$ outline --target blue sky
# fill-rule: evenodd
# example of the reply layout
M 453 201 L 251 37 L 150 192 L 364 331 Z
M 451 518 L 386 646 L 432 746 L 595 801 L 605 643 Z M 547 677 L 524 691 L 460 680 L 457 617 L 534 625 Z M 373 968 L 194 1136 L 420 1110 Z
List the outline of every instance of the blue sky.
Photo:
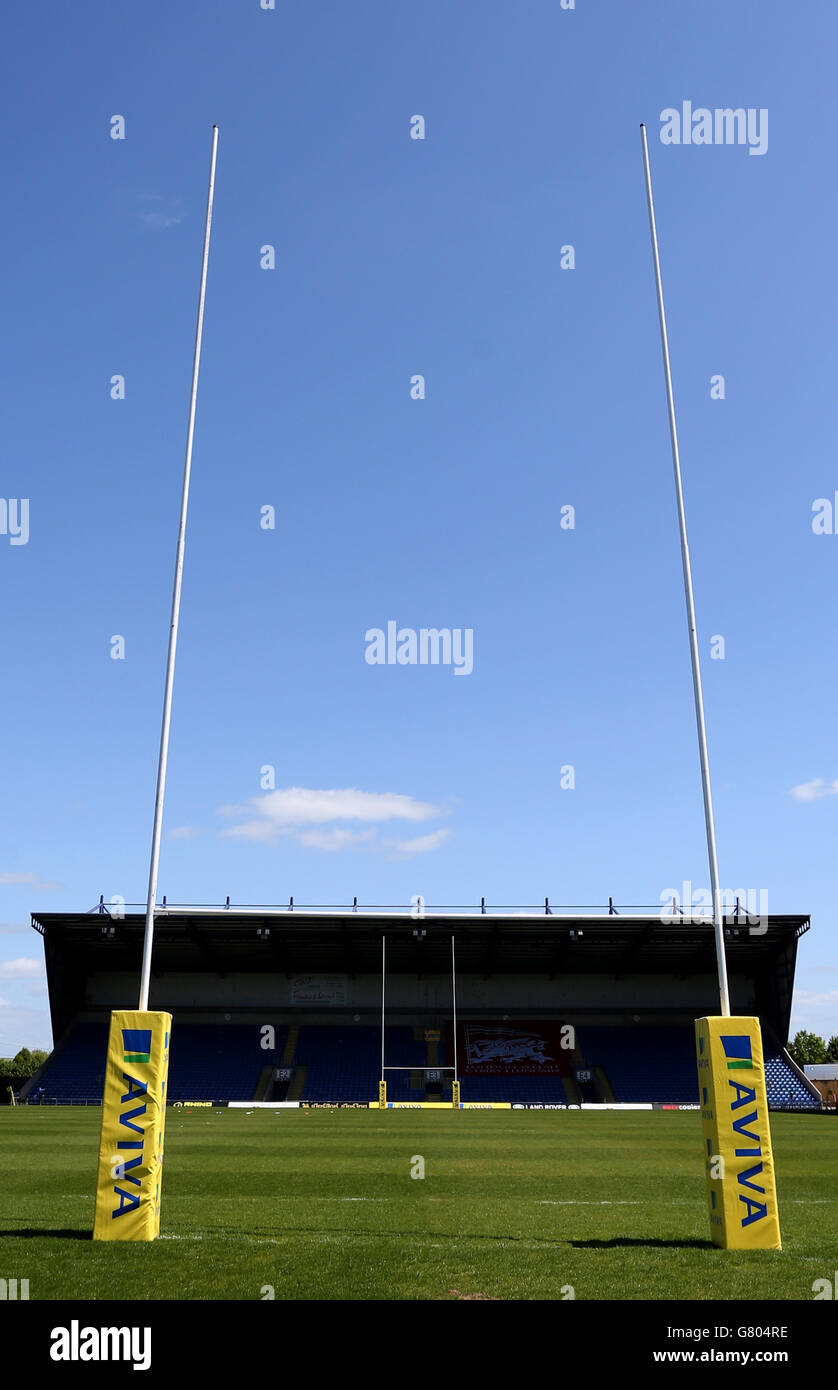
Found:
M 17 0 L 4 20 L 3 466 L 4 499 L 30 499 L 27 543 L 0 529 L 5 640 L 2 826 L 0 835 L 0 1055 L 50 1040 L 39 942 L 28 925 L 30 910 L 88 909 L 101 894 L 140 902 L 145 892 L 211 127 L 221 132 L 160 884 L 169 901 L 321 903 L 463 903 L 656 904 L 667 888 L 708 882 L 680 560 L 638 126 L 649 128 L 699 625 L 723 886 L 766 893 L 769 909 L 813 914 L 799 957 L 794 1026 L 838 1033 L 838 979 L 833 912 L 838 773 L 834 710 L 836 535 L 813 532 L 813 502 L 836 495 L 833 65 L 838 19 L 820 3 L 620 0 L 527 0 L 526 5 L 357 3 L 260 8 L 259 0 L 34 9 Z M 365 633 L 387 626 L 471 630 L 475 669 L 459 676 L 452 664 L 369 665 Z M 695 107 L 767 110 L 767 146 L 661 144 L 662 110 Z M 263 246 L 275 246 L 276 269 L 260 268 Z M 125 400 L 110 399 L 113 376 L 125 377 Z M 125 117 L 125 140 L 111 139 L 112 116 Z M 725 638 L 724 660 L 709 658 L 713 636 Z M 262 507 L 275 507 L 276 529 L 261 527 Z M 725 377 L 725 399 L 710 398 L 715 374 Z M 275 792 L 261 787 L 264 766 L 275 767 Z M 575 268 L 561 269 L 561 247 L 574 247 Z

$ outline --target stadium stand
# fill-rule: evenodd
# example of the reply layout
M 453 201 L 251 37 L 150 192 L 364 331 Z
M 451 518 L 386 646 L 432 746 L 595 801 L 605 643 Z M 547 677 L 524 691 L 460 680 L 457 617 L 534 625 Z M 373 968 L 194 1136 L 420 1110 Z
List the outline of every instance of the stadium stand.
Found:
M 549 1104 L 566 1104 L 567 1096 L 560 1076 L 536 1076 L 520 1075 L 513 1078 L 502 1076 L 481 1075 L 464 1077 L 461 1083 L 463 1099 L 476 1102 L 495 1101 L 512 1101 Z
M 698 1100 L 692 1027 L 585 1027 L 578 1032 L 576 1062 L 589 1069 L 601 1068 L 612 1088 L 615 1101 L 625 1103 L 695 1104 Z M 219 1025 L 187 1023 L 174 1024 L 169 1080 L 170 1102 L 193 1099 L 246 1100 L 253 1098 L 263 1066 L 283 1056 L 288 1029 L 277 1029 L 275 1050 L 266 1053 L 261 1047 L 258 1029 L 243 1022 Z M 373 1026 L 301 1026 L 293 1059 L 293 1069 L 305 1067 L 304 1102 L 368 1102 L 376 1096 L 380 1071 L 380 1030 Z M 77 1022 L 40 1077 L 44 1103 L 80 1104 L 101 1102 L 107 1023 Z M 463 1099 L 479 1102 L 507 1100 L 539 1104 L 564 1104 L 568 1098 L 561 1076 L 499 1074 L 463 1076 Z M 423 1100 L 426 1088 L 419 1069 L 426 1066 L 427 1049 L 413 1028 L 393 1026 L 384 1030 L 387 1066 L 413 1069 L 387 1072 L 390 1100 Z M 820 1105 L 780 1052 L 766 1052 L 766 1081 L 770 1107 L 817 1109 Z M 442 1094 L 450 1097 L 450 1076 L 447 1072 Z M 446 1066 L 446 1050 L 440 1045 L 439 1066 Z
M 682 1028 L 624 1027 L 587 1027 L 580 1029 L 577 1038 L 586 1066 L 603 1068 L 618 1102 L 646 1102 L 695 1104 L 698 1100 L 694 1031 L 690 1024 Z
M 820 1109 L 819 1103 L 790 1066 L 786 1058 L 776 1053 L 771 1055 L 766 1051 L 765 1060 L 765 1076 L 769 1107 L 773 1108 L 788 1107 L 808 1109 Z
M 175 1029 L 174 1023 L 169 1076 L 169 1099 L 173 1102 L 191 1099 L 248 1100 L 253 1097 L 263 1065 L 281 1056 L 287 1030 L 276 1029 L 276 1048 L 272 1053 L 262 1049 L 259 1030 L 251 1024 L 227 1025 L 183 1024 Z
M 698 1095 L 692 1022 L 680 1028 L 650 1027 L 584 1027 L 578 1031 L 576 1064 L 590 1070 L 601 1068 L 617 1103 L 697 1104 Z M 463 1082 L 466 1098 L 477 1101 L 510 1099 L 530 1103 L 562 1103 L 568 1098 L 560 1076 L 497 1076 L 467 1076 Z M 818 1102 L 779 1051 L 765 1052 L 766 1083 L 770 1107 L 818 1109 Z
M 377 1096 L 381 1065 L 381 1033 L 376 1027 L 304 1026 L 301 1030 L 294 1062 L 307 1068 L 304 1100 L 321 1103 L 326 1101 L 367 1102 Z M 388 1067 L 425 1067 L 425 1044 L 414 1039 L 414 1029 L 407 1027 L 390 1027 L 385 1029 L 385 1054 Z M 409 1071 L 388 1071 L 388 1096 L 395 1100 L 424 1099 L 424 1088 L 411 1088 Z
M 558 911 L 545 902 L 544 909 L 444 910 L 423 918 L 421 930 L 410 913 L 393 910 L 302 908 L 291 901 L 287 908 L 161 908 L 156 926 L 153 1005 L 174 1015 L 168 1097 L 172 1102 L 198 1100 L 365 1104 L 377 1098 L 381 1067 L 382 936 L 387 935 L 385 1065 L 391 1101 L 450 1100 L 453 1059 L 452 978 L 455 939 L 460 1080 L 463 1101 L 559 1105 L 578 1101 L 695 1106 L 697 1095 L 693 1020 L 718 1008 L 713 923 L 644 909 Z M 46 1103 L 100 1103 L 109 1011 L 134 994 L 142 956 L 144 911 L 111 916 L 103 899 L 91 913 L 34 913 L 31 923 L 43 938 L 53 1035 L 61 1041 L 29 1089 Z M 733 1011 L 762 1019 L 769 1105 L 818 1110 L 821 1098 L 786 1055 L 780 1041 L 788 1036 L 798 940 L 810 927 L 805 915 L 774 916 L 756 932 L 735 912 L 725 920 L 726 945 Z M 555 1031 L 568 1022 L 576 1027 L 575 1050 L 560 1053 Z M 272 1050 L 262 1050 L 262 1029 L 267 1021 L 276 1030 Z
M 252 1099 L 263 1065 L 281 1055 L 287 1030 L 277 1029 L 275 1053 L 266 1052 L 261 1048 L 259 1031 L 252 1025 L 213 1025 L 184 1023 L 173 1030 L 169 1077 L 169 1098 L 171 1102 L 193 1099 L 245 1100 Z M 44 1103 L 101 1103 L 107 1042 L 107 1022 L 78 1022 L 53 1057 L 40 1079 Z
M 44 1103 L 101 1103 L 104 1083 L 104 1066 L 107 1044 L 107 1023 L 78 1022 L 74 1025 L 68 1036 L 50 1059 L 40 1079 Z

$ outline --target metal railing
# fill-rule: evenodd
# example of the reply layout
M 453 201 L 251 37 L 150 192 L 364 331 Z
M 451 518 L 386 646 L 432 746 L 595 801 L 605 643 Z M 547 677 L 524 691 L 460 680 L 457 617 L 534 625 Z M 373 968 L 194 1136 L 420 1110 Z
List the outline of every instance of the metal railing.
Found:
M 706 920 L 712 924 L 714 917 L 712 907 L 694 905 L 685 910 L 679 906 L 663 904 L 615 906 L 612 897 L 603 905 L 552 905 L 547 897 L 539 905 L 499 904 L 488 905 L 484 896 L 478 904 L 437 905 L 425 904 L 360 904 L 357 897 L 349 904 L 300 904 L 292 897 L 284 904 L 233 903 L 229 897 L 222 904 L 171 902 L 164 895 L 156 907 L 156 916 L 216 914 L 228 911 L 240 915 L 288 915 L 294 913 L 332 916 L 359 913 L 365 916 L 403 916 L 408 919 L 495 916 L 529 919 L 551 916 L 564 918 L 620 916 L 628 920 L 658 917 L 663 921 Z M 126 912 L 145 912 L 145 903 L 119 903 L 118 907 L 105 901 L 104 895 L 85 915 L 104 915 L 118 921 Z M 747 922 L 752 914 L 737 900 L 725 906 L 725 919 Z

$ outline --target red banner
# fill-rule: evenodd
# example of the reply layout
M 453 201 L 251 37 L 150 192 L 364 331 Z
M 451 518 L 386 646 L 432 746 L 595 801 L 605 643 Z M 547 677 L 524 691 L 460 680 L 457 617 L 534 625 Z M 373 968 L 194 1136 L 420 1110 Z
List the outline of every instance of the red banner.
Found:
M 520 1022 L 466 1022 L 458 1024 L 458 1062 L 460 1075 L 535 1075 L 550 1076 L 571 1074 L 572 1047 L 562 1045 L 562 1022 L 554 1020 L 526 1021 Z M 568 1034 L 566 1041 L 570 1042 L 573 1034 Z M 453 1062 L 453 1049 L 448 1060 Z M 452 1042 L 449 1029 L 449 1047 Z

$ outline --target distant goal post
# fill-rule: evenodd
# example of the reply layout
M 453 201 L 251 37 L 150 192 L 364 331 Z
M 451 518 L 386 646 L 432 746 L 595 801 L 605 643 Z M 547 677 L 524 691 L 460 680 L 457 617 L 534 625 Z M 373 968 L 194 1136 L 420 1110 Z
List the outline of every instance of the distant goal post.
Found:
M 451 1107 L 459 1109 L 461 1101 L 458 1059 L 455 936 L 451 935 L 451 971 L 452 993 L 453 1035 L 453 1065 L 397 1066 L 389 1066 L 385 1064 L 385 1005 L 386 983 L 386 935 L 382 934 L 381 976 L 381 1026 L 380 1030 L 381 1064 L 381 1074 L 379 1084 L 378 1107 L 382 1109 L 388 1109 L 386 1072 L 391 1071 L 405 1071 L 438 1074 L 444 1072 L 453 1072 Z
M 429 1073 L 436 1075 L 443 1072 L 450 1072 L 454 1073 L 452 1080 L 452 1108 L 459 1108 L 461 1098 L 460 1093 L 460 1082 L 456 1074 L 456 1068 L 452 1066 L 437 1065 L 433 1066 L 387 1066 L 382 1067 L 382 1073 L 393 1072 L 421 1072 L 423 1075 Z M 386 1075 L 382 1075 L 379 1085 L 378 1107 L 383 1109 L 388 1108 Z

